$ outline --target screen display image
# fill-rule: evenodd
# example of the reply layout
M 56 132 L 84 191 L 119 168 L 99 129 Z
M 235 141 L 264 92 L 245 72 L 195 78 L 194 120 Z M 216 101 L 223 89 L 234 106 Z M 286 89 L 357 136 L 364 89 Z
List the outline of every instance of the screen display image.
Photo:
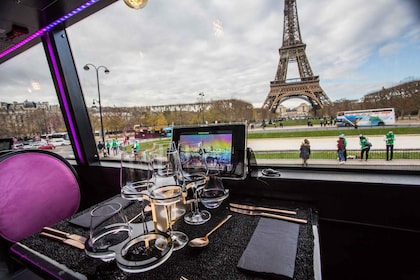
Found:
M 240 124 L 223 124 L 200 126 L 173 127 L 172 141 L 179 147 L 183 167 L 187 169 L 200 169 L 207 168 L 209 172 L 217 172 L 220 177 L 228 179 L 241 179 L 245 178 L 247 172 L 245 163 L 246 155 L 246 125 L 242 123 Z
M 188 164 L 188 167 L 195 167 L 201 168 L 206 164 L 209 170 L 228 171 L 232 170 L 232 131 L 220 131 L 215 133 L 205 132 L 200 132 L 196 134 L 181 134 L 179 140 L 180 150 L 182 161 Z

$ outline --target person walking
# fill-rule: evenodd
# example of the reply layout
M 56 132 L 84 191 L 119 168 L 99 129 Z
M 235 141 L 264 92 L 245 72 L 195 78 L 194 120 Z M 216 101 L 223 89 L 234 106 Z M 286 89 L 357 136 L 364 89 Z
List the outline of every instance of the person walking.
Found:
M 345 141 L 344 134 L 341 134 L 338 139 L 337 142 L 337 148 L 338 154 L 339 164 L 344 164 L 345 162 L 345 149 L 346 149 L 345 145 Z
M 308 166 L 307 160 L 309 159 L 311 152 L 310 143 L 308 139 L 303 139 L 305 140 L 301 143 L 300 150 L 300 157 L 302 160 L 302 167 L 304 166 Z
M 344 161 L 347 161 L 347 147 L 346 149 L 347 145 L 347 141 L 346 138 L 344 134 L 342 134 L 338 137 L 342 137 L 344 140 L 344 154 L 343 152 L 344 157 Z
M 366 158 L 365 160 L 367 161 L 369 157 L 369 152 L 372 145 L 369 141 L 368 138 L 362 135 L 359 135 L 360 142 L 361 148 L 361 160 L 363 160 L 365 154 Z
M 107 154 L 110 155 L 110 150 L 111 144 L 109 140 L 106 140 L 106 143 L 105 143 Z
M 140 143 L 137 139 L 134 146 L 136 152 L 137 154 L 140 150 Z
M 97 148 L 100 154 L 101 152 L 105 158 L 104 147 L 104 146 L 102 142 L 100 141 L 98 141 Z
M 113 154 L 114 156 L 118 155 L 118 145 L 117 138 L 114 138 L 112 141 L 111 147 L 112 145 Z
M 394 131 L 390 131 L 385 135 L 386 149 L 386 160 L 392 160 L 393 158 L 393 154 L 394 146 L 395 136 L 393 132 Z

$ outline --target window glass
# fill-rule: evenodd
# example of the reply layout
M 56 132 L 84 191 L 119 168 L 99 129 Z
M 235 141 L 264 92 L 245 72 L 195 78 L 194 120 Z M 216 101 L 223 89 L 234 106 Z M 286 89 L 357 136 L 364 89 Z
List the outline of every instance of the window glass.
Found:
M 244 6 L 230 1 L 176 1 L 170 5 L 164 0 L 154 0 L 141 10 L 129 9 L 121 0 L 67 29 L 85 99 L 90 115 L 96 141 L 116 141 L 118 147 L 130 149 L 139 141 L 141 150 L 148 147 L 150 138 L 166 139 L 165 129 L 174 125 L 249 122 L 248 146 L 254 150 L 257 164 L 287 166 L 324 166 L 375 169 L 414 169 L 420 162 L 418 102 L 419 88 L 418 66 L 420 62 L 418 52 L 419 24 L 414 2 L 388 1 L 363 2 L 364 9 L 360 9 L 360 1 L 337 1 L 327 10 L 319 3 L 298 3 L 298 29 L 284 29 L 284 1 L 257 1 Z M 279 66 L 284 67 L 279 51 L 283 46 L 285 38 L 302 40 L 304 56 L 290 61 L 285 84 L 303 83 L 319 78 L 319 84 L 332 103 L 315 108 L 318 100 L 310 99 L 310 94 L 298 96 L 284 94 L 274 112 L 262 108 L 267 102 L 272 85 L 276 83 Z M 393 108 L 394 122 L 385 122 L 374 112 L 356 124 L 337 117 L 342 111 Z M 301 157 L 301 145 L 307 138 L 312 152 L 305 162 Z M 342 133 L 345 138 L 344 160 L 339 160 L 338 146 Z M 386 135 L 391 131 L 395 134 L 392 159 L 390 155 L 391 145 Z M 361 136 L 366 137 L 372 144 L 367 152 Z M 297 32 L 284 37 L 283 30 L 293 30 Z M 108 160 L 116 157 L 111 148 Z
M 47 149 L 57 153 L 67 158 L 74 158 L 68 135 L 55 90 L 42 44 L 38 44 L 25 52 L 5 62 L 0 65 L 0 124 L 0 138 L 13 138 L 13 149 Z

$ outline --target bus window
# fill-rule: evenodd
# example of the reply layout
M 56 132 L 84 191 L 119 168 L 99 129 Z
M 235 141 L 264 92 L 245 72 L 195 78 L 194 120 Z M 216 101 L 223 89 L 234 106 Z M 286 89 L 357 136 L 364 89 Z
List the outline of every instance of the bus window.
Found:
M 10 60 L 2 63 L 0 70 L 0 77 L 7 77 L 7 73 L 20 73 L 19 83 L 27 85 L 27 91 L 19 91 L 23 94 L 10 94 L 10 87 L 21 88 L 12 81 L 9 80 L 0 82 L 0 96 L 2 112 L 0 115 L 2 126 L 0 130 L 0 138 L 10 138 L 15 139 L 14 147 L 19 147 L 31 149 L 42 149 L 46 147 L 66 158 L 74 159 L 74 155 L 73 150 L 70 144 L 64 120 L 57 97 L 54 85 L 50 75 L 50 71 L 42 44 L 40 43 Z M 47 142 L 47 140 L 62 139 L 55 145 Z M 37 67 L 30 67 L 35 64 Z M 45 80 L 46 75 L 49 79 Z

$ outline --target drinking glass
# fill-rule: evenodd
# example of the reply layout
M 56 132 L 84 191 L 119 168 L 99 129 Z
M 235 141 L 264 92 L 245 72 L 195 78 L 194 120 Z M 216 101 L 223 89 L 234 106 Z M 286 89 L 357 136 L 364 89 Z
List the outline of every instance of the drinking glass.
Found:
M 93 258 L 98 258 L 106 262 L 109 262 L 115 259 L 116 254 L 115 250 L 115 246 L 119 245 L 125 241 L 129 240 L 131 236 L 131 228 L 128 223 L 127 219 L 123 212 L 122 205 L 118 203 L 108 203 L 95 207 L 90 213 L 90 230 L 89 237 L 85 244 L 85 251 L 87 255 Z
M 173 242 L 173 250 L 175 251 L 180 249 L 184 247 L 189 241 L 188 237 L 185 233 L 178 231 L 173 230 L 173 225 L 176 220 L 176 217 L 174 217 L 175 208 L 177 203 L 181 201 L 181 197 L 182 191 L 181 187 L 176 185 L 168 185 L 155 188 L 150 193 L 150 199 L 155 211 L 160 210 L 159 212 L 164 212 L 155 214 L 155 215 L 164 216 L 165 218 L 165 223 L 160 223 L 162 231 L 167 231 L 171 238 Z
M 223 181 L 221 177 L 217 174 L 209 174 L 209 180 L 205 186 L 199 190 L 199 194 L 198 195 L 202 204 L 207 208 L 210 209 L 218 208 L 222 203 L 229 195 L 229 190 L 224 188 Z
M 166 226 L 160 229 L 164 231 L 167 230 L 173 240 L 174 246 L 173 250 L 178 250 L 184 247 L 188 241 L 188 236 L 182 232 L 173 230 L 173 225 L 177 219 L 185 213 L 185 209 L 176 206 L 182 201 L 182 176 L 176 164 L 179 160 L 179 156 L 178 151 L 175 147 L 174 143 L 170 143 L 169 147 L 166 145 L 157 144 L 153 149 L 153 167 L 155 174 L 155 183 L 149 191 L 149 196 L 152 204 L 154 221 L 155 221 L 155 229 L 157 226 L 159 217 L 162 220 L 163 215 L 166 222 Z M 164 214 L 162 215 L 158 209 L 164 211 Z
M 122 197 L 126 199 L 133 200 L 143 199 L 143 195 L 154 183 L 154 175 L 152 163 L 151 153 L 148 151 L 144 151 L 140 153 L 122 152 L 121 157 L 120 182 L 121 189 L 121 193 Z
M 145 218 L 145 209 L 149 204 L 148 200 L 144 199 L 147 194 L 149 189 L 154 185 L 153 169 L 152 165 L 151 156 L 149 151 L 144 151 L 140 153 L 126 152 L 121 153 L 121 161 L 120 178 L 121 194 L 122 198 L 129 200 L 134 200 L 140 202 L 140 215 L 142 218 L 143 232 L 145 233 L 149 232 Z
M 137 273 L 150 270 L 164 263 L 169 257 L 173 250 L 173 243 L 170 235 L 166 233 L 149 231 L 146 220 L 144 208 L 150 204 L 149 194 L 154 185 L 154 172 L 152 164 L 152 151 L 144 150 L 146 151 L 131 153 L 124 152 L 121 157 L 121 196 L 126 199 L 139 201 L 141 211 L 138 216 L 141 216 L 143 228 L 137 223 L 131 222 L 130 225 L 133 230 L 133 238 L 121 246 L 117 248 L 119 253 L 116 256 L 117 265 L 122 271 L 130 273 Z
M 155 182 L 157 187 L 166 185 L 177 184 L 176 172 L 174 164 L 174 158 L 175 152 L 171 145 L 159 144 L 154 144 L 152 151 L 152 164 L 154 172 Z
M 184 186 L 185 189 L 191 189 L 193 194 L 193 201 L 191 206 L 192 208 L 190 212 L 184 215 L 184 220 L 187 224 L 194 225 L 199 225 L 208 221 L 211 217 L 211 213 L 205 210 L 200 210 L 199 205 L 199 200 L 198 196 L 199 192 L 206 184 L 208 180 L 208 167 L 206 163 L 204 150 L 200 142 L 195 143 L 183 143 L 178 145 L 179 149 L 180 159 L 181 164 L 180 168 L 183 172 Z

